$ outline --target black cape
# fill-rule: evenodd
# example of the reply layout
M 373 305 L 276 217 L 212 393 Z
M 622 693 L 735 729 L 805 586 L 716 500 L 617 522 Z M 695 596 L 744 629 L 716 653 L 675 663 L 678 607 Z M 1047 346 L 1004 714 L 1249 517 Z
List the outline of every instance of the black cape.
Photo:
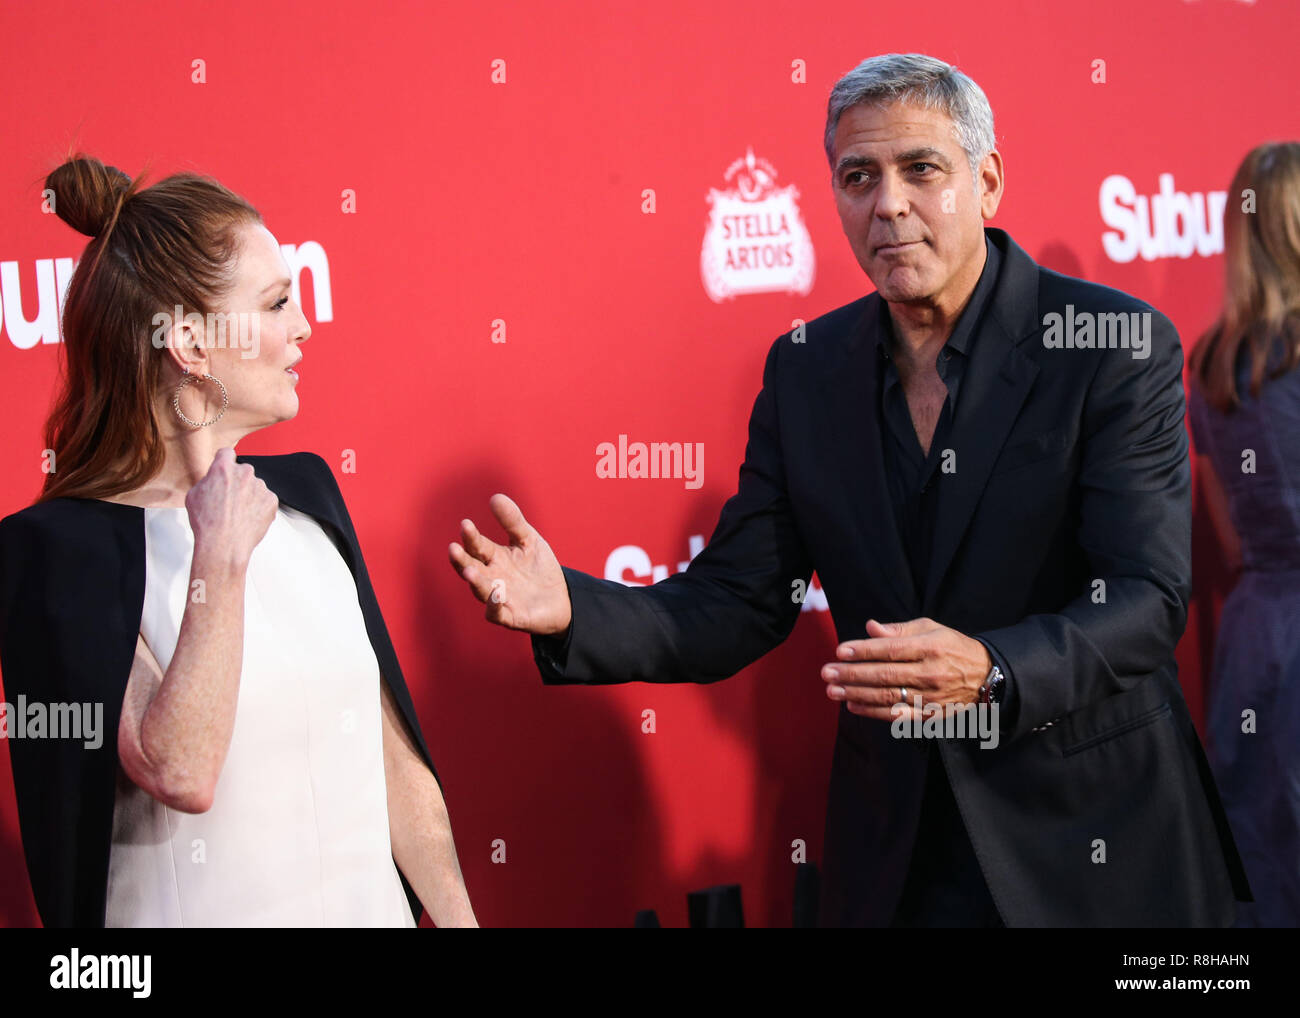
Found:
M 88 750 L 79 739 L 15 738 L 11 717 L 9 745 L 24 852 L 38 910 L 45 927 L 103 927 L 118 766 L 117 729 L 140 626 L 145 588 L 145 513 L 143 508 L 93 499 L 61 498 L 40 503 L 0 520 L 0 665 L 7 703 L 93 703 L 103 703 L 102 745 Z M 416 740 L 421 756 L 437 778 L 339 486 L 328 464 L 315 453 L 303 452 L 277 456 L 241 456 L 283 504 L 313 516 L 342 550 L 355 579 L 366 628 L 380 668 Z M 404 874 L 401 881 L 417 923 L 422 907 Z

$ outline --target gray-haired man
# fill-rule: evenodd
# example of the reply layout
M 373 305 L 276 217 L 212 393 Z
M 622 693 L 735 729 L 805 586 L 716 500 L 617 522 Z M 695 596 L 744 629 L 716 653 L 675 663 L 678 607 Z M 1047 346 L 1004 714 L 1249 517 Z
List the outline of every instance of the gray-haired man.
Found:
M 850 247 L 877 291 L 808 323 L 804 343 L 782 335 L 769 351 L 738 484 L 708 544 L 686 571 L 647 588 L 630 588 L 561 567 L 544 540 L 504 494 L 490 503 L 510 542 L 497 546 L 466 520 L 450 559 L 497 624 L 532 633 L 536 661 L 546 683 L 709 682 L 732 675 L 785 639 L 799 616 L 791 582 L 819 574 L 841 642 L 821 673 L 827 696 L 841 703 L 826 826 L 822 922 L 827 925 L 1228 925 L 1249 889 L 1177 679 L 1174 648 L 1184 628 L 1190 587 L 1190 482 L 1178 335 L 1163 314 L 1123 293 L 1042 269 L 1003 231 L 985 227 L 1003 196 L 1003 169 L 987 99 L 971 79 L 930 56 L 894 54 L 867 60 L 835 84 L 825 134 L 833 194 Z M 1146 322 L 1145 354 L 1129 343 L 1062 343 L 1047 332 L 1069 309 L 1070 322 Z M 970 709 L 997 721 L 996 738 L 963 738 L 941 723 Z

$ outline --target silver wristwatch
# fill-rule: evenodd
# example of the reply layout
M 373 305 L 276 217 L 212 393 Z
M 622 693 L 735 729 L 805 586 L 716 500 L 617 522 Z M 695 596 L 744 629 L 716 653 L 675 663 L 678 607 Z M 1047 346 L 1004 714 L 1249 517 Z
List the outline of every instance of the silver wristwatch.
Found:
M 994 664 L 984 682 L 979 689 L 978 702 L 982 704 L 1000 704 L 1005 687 L 1005 677 L 998 665 Z

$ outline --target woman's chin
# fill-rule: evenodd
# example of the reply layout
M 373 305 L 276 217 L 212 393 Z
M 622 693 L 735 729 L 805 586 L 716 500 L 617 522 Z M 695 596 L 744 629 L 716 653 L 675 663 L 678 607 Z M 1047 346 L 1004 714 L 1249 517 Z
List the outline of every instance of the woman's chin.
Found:
M 300 407 L 297 394 L 290 394 L 286 397 L 282 396 L 273 403 L 264 403 L 258 409 L 246 408 L 236 414 L 238 426 L 254 430 L 259 430 L 294 418 L 298 415 Z
M 300 408 L 297 396 L 293 395 L 288 399 L 284 400 L 277 405 L 262 426 L 268 426 L 272 424 L 293 420 L 298 414 Z

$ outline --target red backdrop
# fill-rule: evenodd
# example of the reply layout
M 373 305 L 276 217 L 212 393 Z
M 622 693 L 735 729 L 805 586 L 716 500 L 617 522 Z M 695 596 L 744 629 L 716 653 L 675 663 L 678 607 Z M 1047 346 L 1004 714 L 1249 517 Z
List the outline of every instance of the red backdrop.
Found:
M 601 576 L 615 548 L 675 571 L 733 490 L 765 352 L 776 335 L 870 290 L 839 229 L 821 140 L 828 89 L 843 72 L 874 53 L 921 51 L 954 62 L 983 86 L 993 106 L 1008 188 L 996 221 L 1044 265 L 1131 291 L 1171 316 L 1189 347 L 1216 312 L 1222 270 L 1212 228 L 1187 258 L 1175 253 L 1192 228 L 1158 201 L 1154 248 L 1122 262 L 1154 194 L 1223 192 L 1240 157 L 1257 142 L 1300 135 L 1295 54 L 1300 8 L 1266 0 L 1104 0 L 1091 4 L 936 2 L 922 15 L 905 5 L 777 4 L 376 4 L 231 2 L 207 5 L 45 2 L 0 10 L 0 86 L 6 154 L 0 170 L 0 516 L 31 503 L 43 478 L 41 428 L 56 378 L 58 296 L 86 241 L 41 207 L 40 182 L 70 141 L 133 174 L 151 159 L 155 177 L 183 168 L 211 174 L 250 199 L 302 265 L 301 300 L 314 329 L 301 372 L 299 417 L 241 441 L 241 453 L 316 450 L 335 466 L 441 776 L 470 893 L 483 925 L 626 925 L 637 908 L 656 907 L 666 925 L 685 925 L 685 891 L 720 882 L 741 882 L 750 925 L 789 925 L 795 838 L 819 861 L 835 712 L 817 675 L 835 640 L 827 611 L 809 608 L 786 644 L 736 678 L 712 687 L 543 688 L 524 637 L 491 627 L 445 559 L 463 515 L 484 523 L 491 493 L 509 492 L 566 563 Z M 816 256 L 810 282 L 738 269 L 732 282 L 761 290 L 714 302 L 700 272 L 713 190 L 738 186 L 727 168 L 751 151 L 798 208 Z M 1197 718 L 1223 576 L 1198 493 L 1195 603 L 1178 656 L 1191 709 Z M 597 477 L 596 445 L 619 438 L 704 444 L 704 481 Z M 35 924 L 14 810 L 7 744 L 0 746 L 0 925 Z M 737 261 L 742 241 L 709 233 L 710 251 Z M 657 712 L 657 732 L 641 733 L 644 709 Z M 493 840 L 505 840 L 506 863 L 492 862 Z

